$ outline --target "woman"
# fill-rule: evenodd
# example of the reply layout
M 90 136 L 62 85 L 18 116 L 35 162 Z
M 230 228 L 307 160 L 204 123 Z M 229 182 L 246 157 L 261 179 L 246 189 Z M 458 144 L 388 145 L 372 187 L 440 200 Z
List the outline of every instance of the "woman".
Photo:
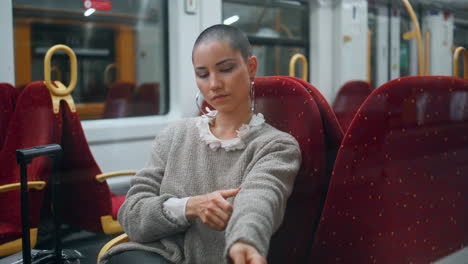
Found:
M 301 162 L 300 150 L 294 138 L 266 124 L 261 114 L 253 114 L 253 82 L 257 68 L 257 59 L 251 53 L 251 47 L 245 35 L 233 26 L 215 25 L 202 32 L 195 42 L 192 55 L 197 84 L 206 101 L 217 110 L 198 117 L 179 121 L 162 131 L 154 141 L 151 157 L 147 165 L 131 180 L 131 187 L 118 215 L 119 222 L 132 241 L 112 248 L 103 258 L 103 262 L 120 263 L 222 263 L 229 261 L 236 263 L 265 263 L 271 235 L 276 231 L 282 221 L 287 200 L 292 190 L 293 183 Z

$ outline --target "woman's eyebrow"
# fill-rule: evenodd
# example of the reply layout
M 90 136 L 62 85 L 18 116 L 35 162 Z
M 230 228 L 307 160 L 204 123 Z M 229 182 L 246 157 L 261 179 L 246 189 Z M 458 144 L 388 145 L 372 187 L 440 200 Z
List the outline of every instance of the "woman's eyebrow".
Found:
M 215 65 L 218 66 L 229 61 L 234 61 L 234 59 L 232 58 L 228 58 L 223 60 L 222 60 L 216 63 Z
M 224 59 L 216 63 L 215 65 L 218 66 L 227 62 L 231 61 L 235 61 L 235 59 L 233 58 L 226 58 L 228 59 Z M 203 66 L 199 66 L 194 69 L 196 70 L 204 70 L 208 67 Z

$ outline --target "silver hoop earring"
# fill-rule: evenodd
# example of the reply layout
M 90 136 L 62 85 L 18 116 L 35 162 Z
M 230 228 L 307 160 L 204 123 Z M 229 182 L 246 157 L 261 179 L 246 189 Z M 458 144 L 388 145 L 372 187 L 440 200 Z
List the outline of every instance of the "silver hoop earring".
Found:
M 255 98 L 254 81 L 251 81 L 250 93 L 251 107 L 251 112 L 253 113 L 255 109 Z
M 203 113 L 201 114 L 206 115 L 207 113 L 202 110 L 202 108 L 199 103 L 200 96 L 201 94 L 199 90 L 196 95 L 195 101 L 197 108 L 199 111 L 199 113 Z M 205 100 L 202 100 L 202 104 L 203 102 Z

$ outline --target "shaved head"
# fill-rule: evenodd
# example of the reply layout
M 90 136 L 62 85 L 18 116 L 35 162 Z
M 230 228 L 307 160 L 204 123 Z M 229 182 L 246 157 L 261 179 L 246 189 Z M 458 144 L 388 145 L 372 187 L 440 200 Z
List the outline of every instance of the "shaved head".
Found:
M 198 46 L 203 43 L 210 41 L 223 41 L 227 42 L 232 49 L 240 52 L 242 56 L 245 61 L 252 55 L 252 49 L 247 37 L 242 31 L 235 27 L 227 25 L 222 24 L 218 24 L 210 27 L 204 30 L 198 37 L 195 42 L 192 52 L 192 58 L 195 51 Z

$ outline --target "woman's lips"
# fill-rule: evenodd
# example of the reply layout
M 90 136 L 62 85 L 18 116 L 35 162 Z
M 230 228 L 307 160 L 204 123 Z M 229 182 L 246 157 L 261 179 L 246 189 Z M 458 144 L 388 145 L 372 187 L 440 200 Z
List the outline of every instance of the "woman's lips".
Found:
M 228 95 L 218 95 L 214 97 L 213 98 L 212 100 L 214 101 L 226 98 Z

